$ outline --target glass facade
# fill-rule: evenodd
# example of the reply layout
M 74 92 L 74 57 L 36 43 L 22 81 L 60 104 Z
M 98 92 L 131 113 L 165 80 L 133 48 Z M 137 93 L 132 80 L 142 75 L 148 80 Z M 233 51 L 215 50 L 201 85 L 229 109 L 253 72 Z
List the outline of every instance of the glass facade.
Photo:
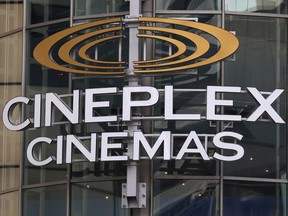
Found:
M 148 73 L 139 76 L 121 75 L 114 76 L 68 73 L 49 68 L 38 63 L 33 55 L 34 48 L 45 38 L 70 27 L 114 17 L 121 18 L 121 28 L 114 32 L 104 33 L 88 40 L 87 43 L 110 36 L 115 38 L 87 49 L 87 57 L 104 61 L 122 61 L 127 63 L 126 68 L 134 60 L 150 60 L 163 58 L 177 53 L 177 48 L 164 40 L 140 38 L 138 47 L 133 47 L 133 37 L 129 32 L 130 19 L 137 15 L 134 6 L 136 0 L 65 0 L 61 1 L 49 0 L 0 0 L 0 102 L 1 117 L 5 105 L 10 99 L 22 95 L 32 100 L 27 106 L 16 106 L 11 116 L 11 121 L 16 124 L 26 119 L 33 119 L 35 111 L 34 98 L 36 94 L 42 94 L 41 102 L 45 100 L 44 94 L 52 92 L 60 96 L 69 106 L 73 104 L 72 95 L 73 90 L 118 87 L 118 92 L 102 95 L 94 95 L 93 101 L 104 102 L 99 108 L 93 108 L 93 117 L 106 116 L 117 116 L 116 121 L 84 123 L 70 124 L 65 115 L 56 109 L 53 117 L 54 125 L 46 128 L 43 121 L 40 127 L 31 127 L 21 131 L 10 131 L 2 122 L 0 128 L 0 215 L 11 216 L 90 216 L 94 215 L 139 216 L 145 215 L 166 216 L 288 216 L 287 196 L 288 172 L 287 123 L 287 75 L 288 69 L 287 0 L 147 0 L 141 2 L 140 13 L 143 17 L 171 18 L 216 26 L 231 32 L 238 38 L 240 46 L 236 52 L 224 60 L 196 68 L 179 70 L 166 73 Z M 57 143 L 60 135 L 73 135 L 79 139 L 86 150 L 92 149 L 91 133 L 97 133 L 96 142 L 100 142 L 104 139 L 101 133 L 131 131 L 131 129 L 144 132 L 149 143 L 155 143 L 159 134 L 171 130 L 172 160 L 164 160 L 161 146 L 152 160 L 146 160 L 149 156 L 142 147 L 140 160 L 132 165 L 130 161 L 101 161 L 101 148 L 97 145 L 96 151 L 96 162 L 89 162 L 80 149 L 74 146 L 62 154 L 71 156 L 71 163 L 58 164 L 54 161 L 44 166 L 35 166 L 28 160 L 27 153 L 32 140 L 38 137 L 51 137 L 51 145 L 35 145 L 32 156 L 39 161 L 55 156 L 60 157 Z M 123 122 L 123 90 L 125 86 L 153 86 L 158 90 L 159 99 L 154 106 L 132 109 L 132 122 Z M 208 86 L 232 86 L 241 87 L 241 92 L 216 94 L 219 100 L 233 100 L 234 105 L 217 107 L 217 115 L 242 115 L 242 121 L 206 121 L 207 90 Z M 230 149 L 219 149 L 213 142 L 214 135 L 221 132 L 235 132 L 244 136 L 239 143 L 245 152 L 241 159 L 234 161 L 223 161 L 212 159 L 213 155 L 217 154 L 234 156 L 235 152 Z M 138 208 L 128 208 L 123 201 L 125 197 L 125 183 L 130 183 L 130 167 L 137 169 L 137 179 L 145 185 L 147 193 L 141 195 L 147 202 Z M 175 24 L 142 22 L 142 26 L 156 27 L 188 31 L 209 41 L 209 50 L 200 60 L 214 56 L 222 45 L 210 34 Z M 271 118 L 271 113 L 265 112 L 254 122 L 246 121 L 261 104 L 248 91 L 248 87 L 257 89 L 264 98 L 286 123 L 277 125 Z M 164 92 L 165 86 L 173 86 L 173 114 L 201 114 L 201 120 L 164 120 L 166 96 Z M 196 151 L 184 154 L 183 158 L 175 160 L 191 131 L 195 131 L 208 156 L 208 160 L 203 160 L 203 155 Z M 139 33 L 153 32 L 154 35 L 182 41 L 187 51 L 176 59 L 180 60 L 195 52 L 198 47 L 182 35 L 174 35 L 168 32 L 143 30 Z M 129 139 L 118 137 L 109 139 L 110 144 L 125 143 L 123 150 L 117 147 L 109 149 L 109 157 L 129 154 Z M 276 100 L 268 99 L 275 89 L 284 89 L 283 93 Z M 86 30 L 64 39 L 63 43 L 85 34 Z M 98 30 L 118 26 L 115 22 L 93 29 Z M 133 95 L 133 100 L 147 100 L 148 95 Z M 196 138 L 186 147 L 194 150 L 197 143 Z M 76 56 L 79 47 L 75 46 L 69 55 Z M 62 44 L 55 44 L 50 54 L 59 49 Z M 229 137 L 222 141 L 230 143 L 237 141 Z M 63 67 L 67 63 L 56 58 Z M 80 106 L 80 113 L 84 113 L 84 108 Z M 133 199 L 129 197 L 128 202 L 134 203 Z M 110 106 L 103 105 L 108 100 Z

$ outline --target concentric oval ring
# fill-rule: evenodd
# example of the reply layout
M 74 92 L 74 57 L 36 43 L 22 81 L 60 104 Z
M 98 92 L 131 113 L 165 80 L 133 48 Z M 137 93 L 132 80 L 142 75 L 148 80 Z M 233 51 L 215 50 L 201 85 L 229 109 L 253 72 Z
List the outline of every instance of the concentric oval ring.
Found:
M 114 36 L 111 36 L 104 38 L 99 39 L 95 41 L 89 42 L 91 43 L 86 44 L 80 48 L 78 53 L 81 58 L 88 61 L 103 64 L 125 64 L 125 62 L 121 61 L 121 62 L 103 61 L 102 60 L 94 59 L 90 58 L 86 53 L 87 53 L 88 49 L 96 45 L 105 41 L 106 41 L 110 40 L 119 38 L 118 39 L 122 38 L 122 35 L 118 35 Z
M 70 36 L 75 33 L 80 31 L 94 27 L 100 26 L 112 23 L 120 23 L 121 18 L 113 18 L 109 19 L 101 20 L 93 22 L 72 27 L 61 31 L 50 36 L 39 43 L 34 50 L 33 55 L 36 60 L 43 65 L 50 68 L 64 72 L 74 73 L 87 74 L 109 75 L 124 74 L 124 70 L 122 66 L 116 69 L 122 69 L 121 71 L 88 71 L 84 69 L 78 69 L 66 67 L 59 64 L 54 61 L 51 57 L 51 52 L 52 48 L 57 42 L 66 37 Z M 68 57 L 67 52 L 62 50 L 60 53 L 61 57 L 66 56 L 68 61 L 69 62 L 71 61 L 70 56 L 70 52 Z M 85 66 L 78 62 L 76 65 L 84 67 L 88 68 L 92 66 L 85 65 Z M 99 30 L 95 32 L 91 32 L 91 34 L 99 34 Z M 114 67 L 105 67 L 105 69 L 115 69 Z M 110 62 L 101 62 L 103 63 L 110 64 Z M 73 65 L 75 65 L 75 61 L 72 61 Z M 69 53 L 71 49 L 69 46 L 68 51 L 69 49 Z M 71 44 L 69 45 L 73 46 L 76 44 Z M 123 64 L 123 62 L 119 62 L 119 64 Z M 117 29 L 122 28 L 118 27 Z
M 186 45 L 182 42 L 175 39 L 162 36 L 153 35 L 143 34 L 137 34 L 138 37 L 147 38 L 158 39 L 166 41 L 176 46 L 178 50 L 173 54 L 169 56 L 161 58 L 161 59 L 150 60 L 146 60 L 145 63 L 151 63 L 160 61 L 164 61 L 172 59 L 182 55 L 185 51 L 186 49 Z M 136 64 L 141 63 L 141 61 L 135 61 Z M 137 67 L 142 67 L 140 66 L 134 66 Z
M 157 73 L 170 72 L 190 69 L 206 65 L 220 61 L 234 53 L 238 49 L 239 43 L 238 39 L 231 33 L 218 27 L 213 26 L 206 24 L 184 20 L 162 18 L 140 17 L 139 22 L 143 24 L 150 23 L 161 23 L 180 26 L 188 28 L 188 31 L 178 29 L 145 25 L 138 26 L 138 30 L 142 32 L 136 36 L 140 38 L 147 38 L 165 41 L 177 47 L 177 51 L 172 55 L 156 59 L 134 62 L 135 73 Z M 85 74 L 108 75 L 117 75 L 125 73 L 125 62 L 121 61 L 106 61 L 92 58 L 87 54 L 90 48 L 104 42 L 111 40 L 122 40 L 121 32 L 123 27 L 121 18 L 111 18 L 97 21 L 72 27 L 59 32 L 45 39 L 38 44 L 34 50 L 33 55 L 38 62 L 47 67 L 64 72 Z M 207 39 L 195 33 L 190 32 L 190 29 L 201 31 L 215 38 L 220 45 L 216 52 L 212 56 L 204 58 L 203 56 L 210 50 L 210 44 Z M 187 45 L 178 39 L 170 37 L 177 34 L 178 38 L 183 38 L 194 46 L 196 51 L 191 52 L 186 56 L 183 54 L 188 51 Z M 54 58 L 52 51 L 56 45 L 60 46 L 57 56 L 65 63 L 58 64 Z M 97 30 L 77 36 L 75 34 L 84 30 L 94 28 L 102 27 Z M 160 32 L 168 34 L 169 36 L 156 35 L 153 33 L 141 33 L 144 32 Z M 67 40 L 69 36 L 71 38 L 63 44 L 63 40 Z M 93 37 L 97 39 L 92 41 Z M 82 59 L 80 62 L 78 58 Z M 77 58 L 74 56 L 76 54 Z
M 237 38 L 231 33 L 227 31 L 217 27 L 211 25 L 195 22 L 184 20 L 169 19 L 165 18 L 139 17 L 139 21 L 143 22 L 164 23 L 168 24 L 179 25 L 195 29 L 200 30 L 209 34 L 216 38 L 220 44 L 220 48 L 216 54 L 202 61 L 182 66 L 171 67 L 173 65 L 177 64 L 177 61 L 162 64 L 161 66 L 171 66 L 169 68 L 158 69 L 135 70 L 135 73 L 148 73 L 169 72 L 190 69 L 210 64 L 224 59 L 232 54 L 237 50 L 239 46 L 239 42 Z M 147 66 L 145 61 L 137 61 L 139 65 L 135 66 L 136 69 L 139 68 L 158 67 L 155 65 L 151 65 Z M 148 29 L 154 27 L 144 27 L 140 26 L 139 29 L 143 29 L 147 28 Z M 161 31 L 162 27 L 157 31 Z M 201 43 L 200 47 L 203 45 Z M 187 34 L 188 32 L 183 33 Z
M 133 67 L 135 68 L 142 68 L 157 67 L 175 65 L 175 64 L 184 63 L 190 61 L 199 57 L 206 53 L 209 49 L 210 46 L 208 41 L 204 38 L 192 33 L 181 30 L 165 28 L 154 27 L 146 26 L 142 26 L 138 27 L 139 30 L 158 31 L 159 31 L 176 34 L 177 35 L 182 36 L 186 38 L 190 41 L 194 43 L 195 43 L 197 48 L 195 52 L 187 57 L 176 61 L 172 61 L 167 63 L 147 65 L 137 65 Z M 138 61 L 133 63 L 137 64 L 141 64 L 149 62 L 147 61 Z M 162 59 L 154 60 L 154 62 L 159 61 L 163 61 L 163 57 Z M 157 70 L 160 72 L 162 71 Z M 150 36 L 153 37 L 153 35 Z
M 70 40 L 61 46 L 58 53 L 60 58 L 67 63 L 73 65 L 80 67 L 94 68 L 97 69 L 125 69 L 125 67 L 118 67 L 104 66 L 90 65 L 78 62 L 71 57 L 70 53 L 72 49 L 72 48 L 91 37 L 105 33 L 122 30 L 120 26 L 116 26 L 118 27 L 109 28 L 91 32 L 85 34 L 74 38 Z M 104 41 L 110 39 L 114 39 L 112 38 L 105 38 L 105 40 L 98 39 L 98 40 L 93 41 L 93 44 L 97 44 Z

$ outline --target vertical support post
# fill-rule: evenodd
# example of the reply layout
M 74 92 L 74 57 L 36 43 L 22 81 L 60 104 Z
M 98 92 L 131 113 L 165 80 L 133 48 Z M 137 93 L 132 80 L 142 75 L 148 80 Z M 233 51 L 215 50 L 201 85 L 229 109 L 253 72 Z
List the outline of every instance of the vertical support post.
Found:
M 130 14 L 124 18 L 125 27 L 129 29 L 129 56 L 128 67 L 126 73 L 128 84 L 130 86 L 139 86 L 139 77 L 135 75 L 134 71 L 133 62 L 139 60 L 139 40 L 137 36 L 138 32 L 137 28 L 139 24 L 138 21 L 138 17 L 140 16 L 142 0 L 126 0 L 130 2 Z M 139 174 L 139 169 L 138 162 L 132 161 L 127 161 L 127 184 L 122 184 L 122 208 L 142 208 L 146 207 L 146 183 L 140 183 L 138 178 Z M 129 121 L 128 124 L 128 131 L 129 137 L 133 137 L 133 133 L 139 129 L 140 121 Z M 131 158 L 133 155 L 133 139 L 128 138 L 127 144 L 128 152 L 128 158 Z M 140 111 L 135 109 L 132 111 L 132 115 L 138 114 L 136 113 Z M 144 187 L 145 191 L 142 191 Z

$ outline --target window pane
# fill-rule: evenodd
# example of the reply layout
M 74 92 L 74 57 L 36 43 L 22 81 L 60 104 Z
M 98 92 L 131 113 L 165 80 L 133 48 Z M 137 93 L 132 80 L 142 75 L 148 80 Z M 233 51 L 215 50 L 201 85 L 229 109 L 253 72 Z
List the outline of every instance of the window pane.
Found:
M 154 195 L 153 202 L 154 204 L 153 215 L 158 216 L 169 216 L 180 215 L 186 216 L 190 215 L 197 216 L 217 216 L 217 209 L 216 203 L 218 198 L 219 186 L 217 181 L 209 180 L 154 180 Z
M 26 154 L 29 143 L 36 138 L 41 137 L 48 137 L 54 139 L 59 135 L 67 132 L 63 132 L 65 125 L 61 126 L 57 125 L 52 127 L 41 129 L 29 130 L 25 131 L 25 137 L 24 160 L 24 184 L 36 184 L 55 181 L 64 180 L 67 178 L 67 163 L 58 164 L 54 161 L 44 166 L 37 166 L 29 162 Z M 56 142 L 52 142 L 50 146 L 46 143 L 37 144 L 33 149 L 33 156 L 35 159 L 40 161 L 52 156 L 56 156 L 57 154 L 56 146 Z
M 283 216 L 287 215 L 286 212 L 287 205 L 286 196 L 286 184 L 280 184 L 260 182 L 252 182 L 230 181 L 224 181 L 224 191 L 223 208 L 224 216 L 244 216 L 272 216 L 276 215 Z
M 34 24 L 42 22 L 46 22 L 48 21 L 55 20 L 63 18 L 68 18 L 70 15 L 70 0 L 60 0 L 62 1 L 56 0 L 28 0 L 27 7 L 27 20 L 28 24 Z
M 72 216 L 95 216 L 93 215 L 102 216 L 112 215 L 115 216 L 122 216 L 129 215 L 129 209 L 121 208 L 121 194 L 122 186 L 120 181 L 116 182 L 117 181 L 108 181 L 106 182 L 99 182 L 75 184 L 72 187 Z
M 236 161 L 232 162 L 224 162 L 224 175 L 235 176 L 241 176 L 271 178 L 278 178 L 276 179 L 286 178 L 286 172 L 287 168 L 286 159 L 286 154 L 287 150 L 286 143 L 286 136 L 285 138 L 286 129 L 285 125 L 276 125 L 273 121 L 272 123 L 262 122 L 254 122 L 250 123 L 246 122 L 240 123 L 233 123 L 233 130 L 243 135 L 243 139 L 238 143 L 243 147 L 245 151 L 244 156 L 240 159 Z M 225 154 L 229 155 L 228 150 Z
M 12 131 L 6 128 L 2 122 L 0 125 L 0 140 L 1 138 L 0 147 L 0 183 L 1 181 L 0 187 L 0 191 L 18 187 L 20 178 L 19 176 L 20 172 L 20 151 L 21 139 L 19 131 Z M 12 98 L 21 95 L 21 86 L 14 85 L 8 86 L 10 85 L 0 86 L 0 96 L 1 98 L 0 109 L 3 110 L 5 104 Z M 16 107 L 13 113 L 13 118 L 12 118 L 15 122 L 19 121 L 20 117 L 19 115 L 20 111 L 19 107 Z
M 65 216 L 66 214 L 66 185 L 62 185 L 58 186 L 52 186 L 44 188 L 40 188 L 25 190 L 23 196 L 24 197 L 23 204 L 23 216 Z
M 122 113 L 122 93 L 115 94 L 94 95 L 94 101 L 109 101 L 109 107 L 101 108 L 94 108 L 94 116 L 107 116 L 116 115 L 120 118 L 115 122 L 94 122 L 89 124 L 82 122 L 80 124 L 72 126 L 72 133 L 80 137 L 91 136 L 91 133 L 97 133 L 97 136 L 104 132 L 121 132 L 127 130 L 127 125 L 120 120 Z M 127 167 L 124 162 L 119 161 L 117 162 L 113 162 L 104 161 L 106 162 L 97 161 L 94 163 L 85 162 L 83 155 L 76 149 L 72 152 L 79 162 L 72 164 L 72 177 L 75 178 L 94 179 L 100 176 L 126 176 L 126 171 Z M 105 42 L 89 49 L 88 54 L 91 58 L 95 58 L 106 61 L 127 61 L 128 45 L 128 37 L 120 40 L 113 40 Z M 111 76 L 107 79 L 100 76 L 88 76 L 81 74 L 72 74 L 72 89 L 83 90 L 90 88 L 99 88 L 116 87 L 122 90 L 127 83 L 123 77 L 119 77 Z M 115 151 L 111 151 L 111 154 L 116 155 L 122 155 L 126 151 L 123 146 L 123 149 L 115 149 Z M 101 148 L 97 148 L 97 157 L 100 157 Z M 100 147 L 101 139 L 97 139 Z M 127 35 L 127 31 L 122 31 L 123 34 Z M 119 137 L 119 142 L 125 143 Z M 122 43 L 122 49 L 118 48 Z M 84 107 L 82 112 L 84 113 Z
M 10 85 L 13 84 L 17 84 L 17 85 L 21 84 L 22 78 L 22 33 L 18 33 L 12 35 L 1 38 L 0 39 L 0 54 L 1 58 L 0 59 L 0 83 L 5 83 Z
M 219 10 L 220 8 L 220 0 L 156 0 L 156 6 L 157 10 Z
M 5 0 L 3 3 L 1 0 L 0 5 L 0 34 L 6 32 L 19 28 L 23 26 L 23 1 L 9 0 Z
M 230 16 L 226 20 L 225 26 L 228 30 L 235 31 L 240 43 L 240 47 L 236 53 L 234 61 L 225 61 L 225 86 L 240 86 L 244 91 L 248 87 L 255 87 L 260 91 L 272 92 L 276 89 L 286 89 L 287 59 L 287 23 L 286 19 Z M 241 143 L 245 151 L 244 157 L 235 162 L 224 163 L 224 175 L 275 178 L 284 178 L 287 168 L 286 160 L 287 154 L 287 144 L 285 124 L 276 124 L 265 111 L 256 122 L 234 122 L 225 130 L 231 130 L 243 135 Z M 224 97 L 235 102 L 232 108 L 225 112 L 235 115 L 241 114 L 244 118 L 248 118 L 260 105 L 249 93 L 233 94 L 233 97 Z M 286 96 L 283 92 L 278 99 L 272 103 L 272 107 L 279 115 L 282 119 L 286 119 Z M 267 94 L 262 97 L 268 97 Z
M 182 115 L 185 114 L 199 114 L 206 117 L 206 88 L 210 85 L 217 85 L 220 69 L 219 63 L 208 65 L 194 69 L 182 70 L 176 72 L 160 74 L 154 77 L 154 86 L 158 89 L 163 89 L 169 85 L 173 85 L 174 88 L 179 90 L 173 94 L 173 113 Z M 212 156 L 216 150 L 212 143 L 212 138 L 216 133 L 216 124 L 212 125 L 209 121 L 203 120 L 198 121 L 184 120 L 157 120 L 154 124 L 154 129 L 155 133 L 160 133 L 163 131 L 170 131 L 175 134 L 184 134 L 185 136 L 173 138 L 173 155 L 176 157 L 191 131 L 196 131 L 203 146 L 207 146 L 207 155 Z M 179 175 L 192 175 L 207 176 L 216 175 L 217 171 L 216 168 L 217 160 L 204 161 L 200 154 L 184 154 L 190 158 L 182 160 L 172 160 L 168 161 L 158 160 L 154 161 L 154 176 Z M 173 15 L 173 17 L 195 20 L 201 23 L 206 23 L 216 26 L 220 25 L 220 16 L 195 15 L 187 16 Z M 173 54 L 175 51 L 171 45 L 161 40 L 155 40 L 156 51 L 155 49 L 156 60 Z M 219 48 L 218 41 L 211 37 L 212 36 L 201 31 L 189 30 L 193 33 L 200 35 L 210 42 L 210 50 L 202 57 L 207 58 L 213 55 Z M 187 46 L 188 52 L 178 58 L 183 58 L 189 55 L 195 51 L 195 45 L 180 36 L 171 35 L 160 32 L 163 35 L 180 40 Z M 158 104 L 153 107 L 155 116 L 164 116 L 165 103 L 164 94 L 161 92 Z M 176 25 L 162 25 L 162 27 L 174 28 L 186 31 L 189 29 Z M 195 148 L 195 143 L 192 141 L 188 148 Z M 199 134 L 209 134 L 209 137 Z M 160 17 L 167 17 L 166 15 Z M 191 91 L 193 88 L 194 92 Z
M 68 93 L 68 78 L 69 74 L 47 68 L 36 62 L 33 56 L 33 52 L 36 46 L 41 41 L 57 32 L 69 27 L 69 22 L 61 23 L 44 27 L 32 29 L 27 32 L 27 42 L 26 40 L 27 48 L 26 53 L 27 57 L 26 70 L 26 80 L 27 90 L 26 95 L 31 97 L 38 93 L 42 93 L 43 91 L 48 92 L 55 92 L 61 94 Z M 54 49 L 58 49 L 59 47 L 57 44 Z
M 40 41 L 56 32 L 64 29 L 68 27 L 69 23 L 62 23 L 54 25 L 29 30 L 27 35 L 27 59 L 25 79 L 27 88 L 25 93 L 27 97 L 34 98 L 34 95 L 38 93 L 49 92 L 53 92 L 61 95 L 69 92 L 68 81 L 69 74 L 42 67 L 38 62 L 36 62 L 32 54 L 35 47 Z M 25 157 L 24 167 L 24 184 L 35 184 L 54 181 L 62 180 L 66 179 L 67 169 L 67 164 L 58 165 L 54 162 L 46 166 L 37 167 L 28 162 L 26 154 Z M 59 135 L 67 133 L 69 129 L 63 125 L 55 125 L 52 127 L 44 127 L 36 129 L 26 130 L 24 131 L 25 135 L 25 145 L 24 154 L 25 154 L 29 143 L 34 139 L 38 137 L 48 137 L 54 139 Z M 34 152 L 37 153 L 37 158 L 45 158 L 56 155 L 56 144 L 45 144 L 41 145 L 37 145 Z M 33 105 L 26 105 L 26 118 L 33 118 L 34 109 Z M 64 120 L 62 113 L 56 111 L 55 118 L 56 121 Z
M 19 214 L 19 192 L 11 192 L 13 193 L 9 193 L 1 195 L 0 196 L 0 215 L 7 216 L 18 216 Z
M 287 14 L 287 1 L 285 0 L 271 0 L 267 1 L 251 0 L 226 0 L 225 5 L 225 10 L 228 11 L 247 12 L 267 13 L 286 14 Z
M 72 164 L 72 178 L 79 178 L 92 179 L 96 177 L 103 176 L 126 176 L 126 169 L 127 167 L 124 162 L 119 161 L 115 162 L 111 162 L 105 161 L 106 162 L 97 161 L 94 163 L 85 162 L 83 155 L 76 149 L 73 152 L 74 157 L 78 159 L 78 162 Z M 100 136 L 102 132 L 121 132 L 127 130 L 127 125 L 122 123 L 119 119 L 117 122 L 109 122 L 81 123 L 77 125 L 72 125 L 72 133 L 80 137 L 91 136 L 91 133 L 96 133 Z M 84 90 L 90 88 L 94 88 L 117 87 L 122 90 L 126 83 L 123 78 L 118 77 L 116 78 L 109 77 L 109 79 L 100 77 L 96 78 L 91 77 L 87 78 L 82 75 L 77 75 L 73 81 L 73 89 L 80 89 Z M 122 111 L 120 110 L 122 106 L 122 94 L 109 94 L 94 96 L 95 101 L 110 101 L 110 107 L 95 109 L 95 115 L 99 116 L 103 116 L 116 115 L 120 117 L 122 115 Z M 116 149 L 110 154 L 117 155 L 122 155 L 126 151 L 123 146 L 123 149 Z M 100 148 L 97 148 L 97 157 L 100 157 Z M 121 138 L 116 142 L 124 143 Z M 101 139 L 98 139 L 98 143 L 100 147 Z M 82 112 L 84 113 L 84 109 Z
M 128 2 L 124 0 L 93 0 L 87 1 L 79 0 L 75 0 L 75 16 L 81 16 L 99 14 L 113 13 L 118 12 L 122 12 L 129 11 L 129 2 Z
M 22 57 L 22 33 L 18 33 L 0 39 L 0 84 L 0 96 L 1 100 L 0 105 L 0 110 L 2 110 L 7 102 L 14 97 L 22 95 L 21 79 Z M 20 131 L 12 131 L 6 128 L 4 124 L 0 124 L 0 136 L 1 140 L 0 145 L 0 183 L 0 191 L 10 189 L 19 186 L 19 162 L 20 164 L 19 157 L 20 155 L 19 150 L 21 142 L 20 139 Z M 20 110 L 17 105 L 12 115 L 13 122 L 20 122 Z
M 239 48 L 235 55 L 236 61 L 225 62 L 225 85 L 230 86 L 228 85 L 240 86 L 244 88 L 251 86 L 260 89 L 260 90 L 271 91 L 277 88 L 285 88 L 285 84 L 287 69 L 287 20 L 278 18 L 252 17 L 242 16 L 227 16 L 225 26 L 228 31 L 235 31 L 240 44 Z

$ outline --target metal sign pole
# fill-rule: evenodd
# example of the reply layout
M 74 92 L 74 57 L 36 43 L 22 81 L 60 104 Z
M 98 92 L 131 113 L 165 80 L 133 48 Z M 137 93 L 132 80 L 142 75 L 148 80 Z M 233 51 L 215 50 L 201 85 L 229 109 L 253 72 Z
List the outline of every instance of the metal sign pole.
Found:
M 140 16 L 142 0 L 126 0 L 130 2 L 130 14 L 124 18 L 125 28 L 129 28 L 129 55 L 128 68 L 126 72 L 127 77 L 128 85 L 136 87 L 139 86 L 139 78 L 134 72 L 133 62 L 139 60 L 139 40 L 137 36 L 138 30 L 137 28 L 139 24 L 138 18 Z M 127 183 L 122 185 L 122 208 L 146 208 L 146 183 L 139 183 L 139 165 L 137 161 L 128 160 L 127 165 Z M 128 154 L 128 158 L 132 158 L 133 154 L 133 133 L 139 129 L 140 121 L 132 121 L 128 122 L 128 132 L 130 137 L 127 141 Z M 131 111 L 132 115 L 139 115 L 139 109 Z M 137 95 L 133 95 L 133 99 L 137 99 Z

